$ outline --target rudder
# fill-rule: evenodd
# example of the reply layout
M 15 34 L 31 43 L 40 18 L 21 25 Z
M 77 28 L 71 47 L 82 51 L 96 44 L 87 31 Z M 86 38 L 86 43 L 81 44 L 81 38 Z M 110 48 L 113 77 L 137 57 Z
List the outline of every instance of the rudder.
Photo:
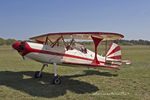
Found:
M 121 53 L 121 49 L 120 46 L 114 43 L 111 43 L 107 52 L 106 56 L 106 60 L 117 61 L 121 61 L 122 57 Z

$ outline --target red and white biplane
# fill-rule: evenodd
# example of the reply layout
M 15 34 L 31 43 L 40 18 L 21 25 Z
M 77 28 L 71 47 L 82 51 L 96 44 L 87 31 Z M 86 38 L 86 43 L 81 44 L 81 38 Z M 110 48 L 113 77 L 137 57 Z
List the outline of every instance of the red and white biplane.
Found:
M 50 33 L 34 37 L 33 37 L 29 39 L 32 40 L 36 41 L 36 43 L 23 41 L 19 43 L 15 43 L 11 46 L 15 49 L 16 49 L 23 58 L 29 58 L 42 63 L 43 65 L 40 71 L 36 72 L 35 73 L 34 77 L 37 78 L 43 77 L 42 76 L 42 71 L 46 65 L 54 63 L 54 75 L 53 84 L 59 84 L 61 83 L 61 79 L 60 78 L 56 73 L 56 64 L 65 64 L 65 65 L 69 64 L 85 66 L 89 66 L 99 68 L 101 67 L 106 68 L 120 69 L 119 66 L 120 66 L 122 62 L 126 62 L 126 64 L 130 64 L 132 62 L 128 61 L 123 61 L 122 59 L 120 46 L 114 43 L 111 43 L 107 51 L 107 41 L 112 40 L 118 40 L 124 37 L 123 35 L 117 33 L 101 32 L 69 32 L 65 33 Z M 95 52 L 92 51 L 77 43 L 72 43 L 76 40 L 74 39 L 81 40 L 93 40 L 95 48 Z M 98 44 L 102 41 L 106 41 L 106 52 L 105 56 L 101 56 L 97 54 L 97 50 Z M 69 43 L 65 40 L 71 40 Z

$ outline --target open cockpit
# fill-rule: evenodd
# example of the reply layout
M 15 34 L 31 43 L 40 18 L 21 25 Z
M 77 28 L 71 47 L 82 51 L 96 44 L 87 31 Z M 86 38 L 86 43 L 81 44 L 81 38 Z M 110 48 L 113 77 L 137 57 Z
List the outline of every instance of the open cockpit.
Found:
M 74 38 L 70 39 L 66 39 L 66 40 L 62 37 L 64 36 L 62 36 L 58 37 L 55 41 L 53 41 L 48 37 L 47 36 L 45 42 L 37 40 L 35 41 L 38 43 L 47 45 L 51 47 L 51 48 L 60 47 L 62 48 L 63 46 L 66 51 L 70 50 L 74 50 L 75 49 L 85 54 L 87 53 L 87 48 L 86 48 L 82 45 L 78 43 L 75 43 L 75 42 Z

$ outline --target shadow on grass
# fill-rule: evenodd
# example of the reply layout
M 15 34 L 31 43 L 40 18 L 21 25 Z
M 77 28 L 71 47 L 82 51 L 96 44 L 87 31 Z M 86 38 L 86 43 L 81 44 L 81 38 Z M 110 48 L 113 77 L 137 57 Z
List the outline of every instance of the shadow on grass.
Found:
M 111 74 L 107 72 L 103 72 L 88 70 L 83 71 L 86 73 L 82 74 L 66 76 L 61 76 L 62 82 L 62 84 L 60 85 L 54 85 L 50 83 L 52 78 L 53 78 L 53 74 L 51 74 L 43 72 L 43 78 L 39 79 L 35 79 L 32 77 L 34 73 L 33 71 L 24 71 L 20 72 L 2 71 L 0 73 L 0 85 L 4 85 L 28 94 L 33 96 L 49 98 L 56 97 L 66 94 L 67 90 L 80 94 L 89 93 L 95 92 L 99 90 L 98 87 L 95 86 L 91 84 L 86 82 L 73 79 L 71 78 L 79 77 L 83 76 L 97 74 L 95 75 L 109 76 L 107 77 L 114 76 L 114 74 Z

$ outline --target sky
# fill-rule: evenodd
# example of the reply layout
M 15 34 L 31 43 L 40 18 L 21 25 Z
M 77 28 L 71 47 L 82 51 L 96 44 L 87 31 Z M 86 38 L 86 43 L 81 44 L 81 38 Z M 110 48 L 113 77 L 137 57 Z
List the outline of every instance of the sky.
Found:
M 150 0 L 0 0 L 0 37 L 6 39 L 10 38 L 22 40 L 26 40 L 31 37 L 47 33 L 62 32 L 115 32 L 123 34 L 126 37 L 123 39 L 131 40 L 131 39 L 135 40 L 142 39 L 146 40 L 150 40 Z

